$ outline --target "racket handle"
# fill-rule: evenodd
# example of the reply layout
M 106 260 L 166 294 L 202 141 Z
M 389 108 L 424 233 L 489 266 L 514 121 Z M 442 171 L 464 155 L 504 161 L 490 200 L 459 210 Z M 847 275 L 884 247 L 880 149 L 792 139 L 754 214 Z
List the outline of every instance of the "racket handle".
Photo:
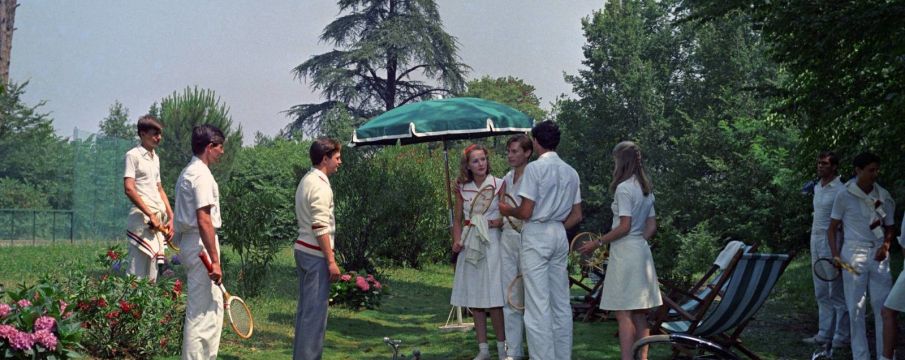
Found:
M 205 266 L 208 271 L 208 272 L 212 272 L 213 268 L 212 263 L 206 251 L 202 250 L 198 255 L 202 262 Z

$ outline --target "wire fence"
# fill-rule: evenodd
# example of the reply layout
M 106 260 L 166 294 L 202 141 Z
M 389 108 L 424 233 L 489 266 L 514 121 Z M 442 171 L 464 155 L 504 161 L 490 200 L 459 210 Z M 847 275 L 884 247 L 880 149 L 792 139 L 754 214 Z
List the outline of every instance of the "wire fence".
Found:
M 0 244 L 14 245 L 19 244 L 30 244 L 34 245 L 38 243 L 65 241 L 72 243 L 74 239 L 74 215 L 72 210 L 20 209 L 0 209 Z

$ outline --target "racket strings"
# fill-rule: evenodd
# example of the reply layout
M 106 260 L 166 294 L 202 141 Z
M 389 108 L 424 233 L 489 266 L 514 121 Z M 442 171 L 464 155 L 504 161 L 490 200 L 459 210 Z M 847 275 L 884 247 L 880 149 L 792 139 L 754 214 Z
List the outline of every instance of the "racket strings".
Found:
M 232 297 L 227 308 L 230 321 L 234 331 L 241 337 L 246 338 L 251 336 L 253 329 L 253 324 L 254 322 L 250 310 L 245 302 L 238 298 Z
M 520 273 L 520 275 L 516 276 L 508 286 L 507 291 L 507 300 L 510 305 L 517 310 L 522 310 L 525 308 L 524 301 L 524 288 L 523 277 Z
M 831 281 L 837 279 L 841 273 L 839 269 L 835 266 L 834 266 L 833 262 L 827 259 L 821 259 L 814 263 L 814 272 L 816 276 L 822 280 L 827 281 Z

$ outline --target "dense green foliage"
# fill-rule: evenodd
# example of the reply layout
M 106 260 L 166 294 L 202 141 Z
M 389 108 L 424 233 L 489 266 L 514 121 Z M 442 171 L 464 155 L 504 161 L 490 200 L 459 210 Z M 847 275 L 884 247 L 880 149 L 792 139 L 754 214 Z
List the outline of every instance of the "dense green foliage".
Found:
M 540 100 L 535 93 L 535 87 L 516 77 L 511 76 L 496 78 L 492 78 L 489 76 L 485 76 L 478 79 L 468 81 L 466 85 L 466 91 L 460 95 L 466 97 L 476 97 L 495 101 L 512 107 L 526 114 L 535 121 L 540 121 L 546 118 L 547 112 L 540 107 Z
M 49 279 L 42 279 L 33 285 L 20 284 L 19 289 L 5 294 L 0 290 L 0 344 L 0 359 L 65 359 L 78 358 L 81 349 L 80 340 L 83 332 L 73 307 L 69 302 L 71 298 L 65 290 Z M 4 295 L 8 295 L 8 305 Z
M 901 40 L 905 35 L 905 1 L 897 0 L 795 0 L 779 1 L 757 0 L 686 0 L 687 18 L 705 23 L 731 12 L 741 12 L 751 17 L 760 29 L 772 59 L 780 65 L 784 74 L 774 86 L 764 87 L 758 92 L 777 94 L 779 100 L 774 109 L 778 121 L 788 122 L 801 130 L 801 144 L 795 149 L 798 169 L 811 169 L 813 155 L 822 150 L 835 150 L 843 156 L 842 173 L 851 175 L 850 159 L 862 151 L 873 151 L 885 161 L 880 180 L 902 204 L 905 197 L 905 169 L 897 164 L 905 148 L 901 139 L 905 133 L 905 123 L 902 119 L 905 107 L 905 44 Z
M 54 133 L 51 116 L 39 110 L 44 102 L 33 105 L 26 104 L 22 99 L 27 83 L 19 85 L 11 84 L 0 88 L 0 179 L 4 179 L 2 187 L 6 189 L 14 188 L 25 190 L 16 200 L 10 199 L 3 200 L 5 207 L 24 208 L 34 206 L 60 208 L 71 208 L 71 189 L 65 180 L 71 177 L 72 171 L 69 162 L 71 151 L 65 140 Z
M 295 190 L 300 179 L 311 166 L 307 156 L 310 143 L 276 139 L 272 141 L 265 141 L 254 147 L 241 149 L 237 154 L 233 167 L 233 177 L 221 184 L 223 226 L 221 241 L 231 246 L 239 256 L 239 270 L 238 278 L 242 295 L 251 296 L 259 292 L 275 255 L 281 249 L 291 246 L 297 235 L 297 226 L 294 209 Z
M 802 177 L 791 170 L 791 149 L 799 142 L 794 127 L 767 122 L 772 99 L 753 91 L 779 77 L 776 68 L 766 56 L 766 49 L 748 16 L 734 12 L 705 24 L 674 22 L 679 1 L 625 1 L 610 4 L 582 22 L 588 42 L 584 48 L 586 70 L 568 78 L 580 99 L 562 101 L 557 118 L 564 130 L 560 151 L 581 175 L 586 218 L 582 228 L 595 231 L 608 228 L 611 220 L 609 184 L 613 165 L 611 150 L 620 140 L 633 140 L 643 148 L 645 165 L 654 181 L 660 233 L 655 240 L 658 271 L 670 277 L 683 277 L 696 269 L 676 264 L 674 253 L 699 254 L 698 259 L 712 259 L 721 239 L 729 237 L 757 243 L 779 250 L 803 247 L 809 220 L 806 200 L 797 196 Z M 696 268 L 706 266 L 707 260 L 701 260 Z M 713 243 L 702 248 L 700 240 Z
M 458 59 L 456 39 L 444 31 L 436 3 L 432 0 L 339 0 L 338 4 L 342 15 L 326 26 L 320 39 L 338 48 L 322 54 L 315 55 L 296 67 L 293 72 L 298 79 L 305 79 L 328 100 L 322 103 L 296 105 L 288 111 L 295 120 L 286 127 L 287 136 L 295 136 L 301 132 L 317 134 L 326 115 L 338 105 L 342 105 L 358 117 L 369 117 L 407 103 L 431 98 L 432 95 L 461 91 L 465 86 L 464 74 L 469 68 Z M 425 81 L 434 80 L 436 84 Z

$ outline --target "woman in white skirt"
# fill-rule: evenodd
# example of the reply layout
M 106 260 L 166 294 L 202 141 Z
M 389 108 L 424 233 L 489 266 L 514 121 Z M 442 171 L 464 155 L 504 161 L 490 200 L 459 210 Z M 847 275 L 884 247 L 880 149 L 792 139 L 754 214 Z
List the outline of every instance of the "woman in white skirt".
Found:
M 498 194 L 502 188 L 502 180 L 491 175 L 487 148 L 473 143 L 465 149 L 461 162 L 460 174 L 457 180 L 456 204 L 454 213 L 453 240 L 452 251 L 459 254 L 457 261 L 451 300 L 451 305 L 470 308 L 473 312 L 479 352 L 475 360 L 490 360 L 490 355 L 487 340 L 487 330 L 486 317 L 490 314 L 497 341 L 498 354 L 501 359 L 505 357 L 505 335 L 502 308 L 504 301 L 500 253 L 500 231 L 502 221 L 498 208 Z M 471 204 L 480 190 L 488 186 L 493 186 L 493 202 L 484 214 L 471 214 Z
M 599 242 L 587 244 L 579 250 L 588 253 L 606 243 L 610 243 L 610 257 L 602 291 L 601 309 L 614 311 L 617 319 L 622 360 L 632 359 L 631 349 L 634 342 L 648 335 L 650 331 L 647 322 L 647 315 L 649 310 L 662 304 L 657 278 L 651 252 L 647 241 L 656 233 L 654 202 L 651 182 L 643 168 L 640 148 L 633 142 L 625 141 L 616 145 L 613 151 L 615 166 L 610 190 L 614 193 L 612 230 L 602 237 Z

